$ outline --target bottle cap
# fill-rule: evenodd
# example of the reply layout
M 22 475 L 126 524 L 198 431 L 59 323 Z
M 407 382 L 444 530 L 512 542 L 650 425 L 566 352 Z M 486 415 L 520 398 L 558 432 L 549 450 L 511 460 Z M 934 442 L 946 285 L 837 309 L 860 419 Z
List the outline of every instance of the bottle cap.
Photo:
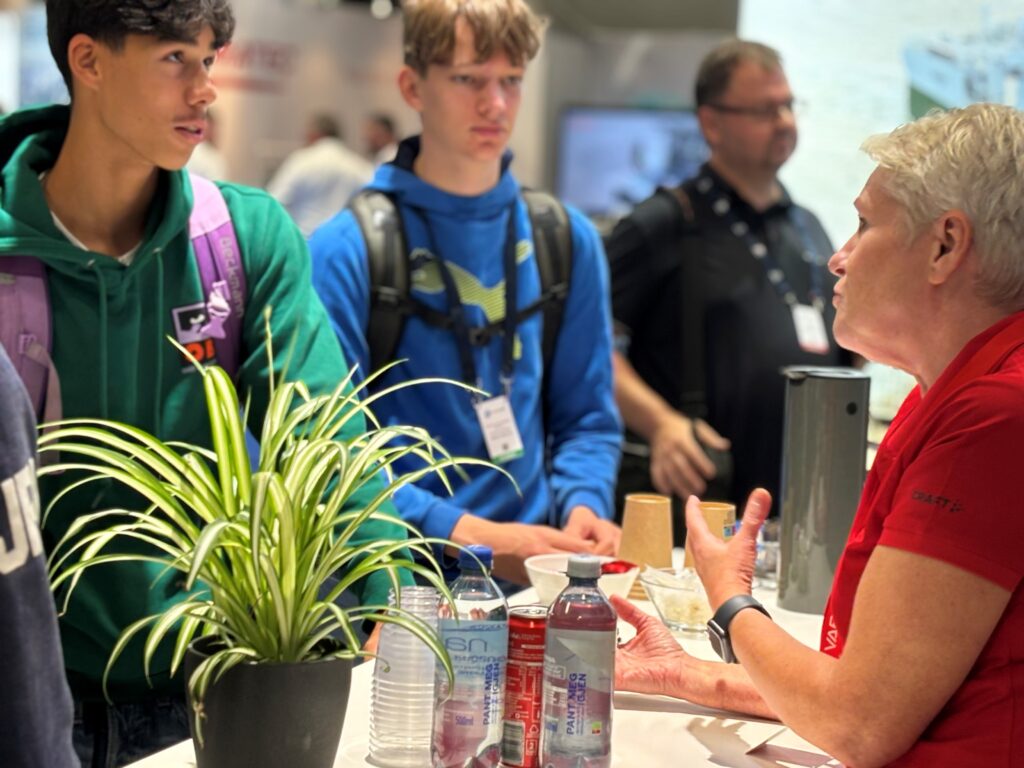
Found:
M 481 570 L 481 562 L 485 568 L 491 569 L 493 560 L 493 553 L 490 547 L 483 545 L 470 545 L 459 552 L 459 567 L 465 569 Z M 472 556 L 475 555 L 476 559 Z
M 573 555 L 569 557 L 566 575 L 571 578 L 581 578 L 596 579 L 600 577 L 601 573 L 601 563 L 594 555 L 581 554 L 579 555 Z

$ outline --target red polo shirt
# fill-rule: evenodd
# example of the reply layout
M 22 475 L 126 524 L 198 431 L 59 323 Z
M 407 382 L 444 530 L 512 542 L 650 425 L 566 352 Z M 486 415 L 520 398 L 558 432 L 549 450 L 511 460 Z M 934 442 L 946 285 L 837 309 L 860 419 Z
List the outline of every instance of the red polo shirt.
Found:
M 842 654 L 858 584 L 871 553 L 878 543 L 945 561 L 990 580 L 1012 592 L 1011 601 L 968 676 L 909 752 L 890 765 L 905 768 L 1024 765 L 1024 596 L 1021 589 L 1024 560 L 1024 312 L 1002 320 L 969 342 L 922 399 L 918 388 L 909 395 L 886 434 L 867 479 L 846 547 L 836 572 L 822 630 L 821 650 L 837 658 Z

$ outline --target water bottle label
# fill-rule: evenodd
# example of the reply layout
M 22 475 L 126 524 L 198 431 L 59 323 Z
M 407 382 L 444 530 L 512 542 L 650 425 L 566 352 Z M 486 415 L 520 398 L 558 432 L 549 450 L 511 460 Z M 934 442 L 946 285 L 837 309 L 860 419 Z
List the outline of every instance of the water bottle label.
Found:
M 478 714 L 484 726 L 497 726 L 501 721 L 505 664 L 505 656 L 507 649 L 507 623 L 491 621 L 477 622 L 442 619 L 440 623 L 441 638 L 451 658 L 456 677 L 456 695 L 462 690 L 481 702 L 481 710 Z
M 610 747 L 610 734 L 615 643 L 614 632 L 554 629 L 549 628 L 545 657 L 544 721 L 546 746 L 545 752 L 572 752 L 587 755 L 607 754 Z

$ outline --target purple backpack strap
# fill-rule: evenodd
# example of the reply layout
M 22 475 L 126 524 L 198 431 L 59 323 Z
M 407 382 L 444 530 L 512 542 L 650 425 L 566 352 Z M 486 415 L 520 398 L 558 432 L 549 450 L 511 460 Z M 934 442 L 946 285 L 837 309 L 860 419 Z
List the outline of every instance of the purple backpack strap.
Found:
M 192 185 L 194 202 L 190 220 L 190 236 L 201 278 L 206 308 L 207 322 L 200 330 L 214 340 L 218 363 L 232 376 L 237 376 L 240 364 L 241 348 L 242 319 L 246 302 L 246 281 L 236 235 L 225 200 L 216 184 L 200 176 L 188 174 Z
M 44 265 L 40 260 L 29 256 L 8 256 L 0 260 L 0 340 L 27 390 L 38 420 L 42 422 L 58 421 L 62 415 L 61 391 L 56 369 L 50 357 L 52 334 L 50 303 Z

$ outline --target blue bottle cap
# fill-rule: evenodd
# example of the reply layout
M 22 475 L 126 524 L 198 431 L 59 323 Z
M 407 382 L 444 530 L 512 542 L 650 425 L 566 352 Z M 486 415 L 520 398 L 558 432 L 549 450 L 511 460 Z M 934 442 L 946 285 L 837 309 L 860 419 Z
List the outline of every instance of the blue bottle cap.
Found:
M 579 578 L 596 579 L 600 577 L 601 573 L 601 563 L 594 555 L 581 554 L 569 556 L 566 575 L 572 578 Z
M 481 570 L 481 562 L 485 568 L 491 569 L 493 560 L 493 552 L 491 548 L 485 545 L 470 545 L 459 552 L 459 567 L 465 569 L 470 569 Z M 472 556 L 475 555 L 476 559 Z

